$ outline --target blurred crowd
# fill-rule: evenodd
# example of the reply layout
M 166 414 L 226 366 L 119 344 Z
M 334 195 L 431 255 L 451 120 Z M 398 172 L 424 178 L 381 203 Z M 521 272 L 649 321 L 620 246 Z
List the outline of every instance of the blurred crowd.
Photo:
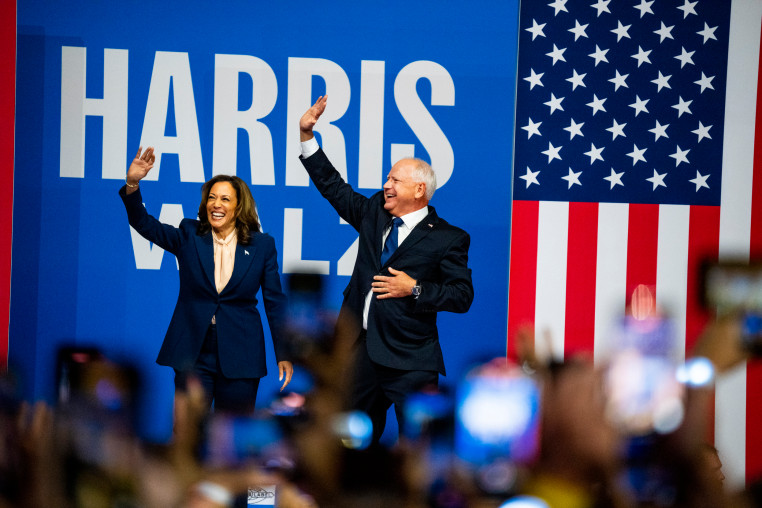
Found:
M 201 385 L 190 380 L 186 391 L 175 394 L 173 438 L 166 444 L 146 443 L 136 435 L 131 394 L 137 392 L 133 371 L 95 351 L 64 351 L 67 384 L 60 387 L 57 405 L 20 401 L 11 375 L 3 378 L 0 395 L 0 507 L 173 507 L 276 506 L 284 508 L 410 508 L 757 507 L 754 485 L 737 493 L 725 487 L 721 456 L 708 438 L 714 377 L 750 359 L 740 319 L 732 314 L 710 323 L 688 357 L 675 362 L 658 344 L 663 320 L 654 314 L 625 322 L 618 352 L 627 351 L 625 375 L 615 371 L 616 357 L 604 363 L 583 356 L 559 360 L 535 354 L 537 339 L 529 328 L 516 340 L 517 353 L 478 365 L 451 392 L 444 388 L 411 397 L 395 444 L 369 447 L 370 431 L 367 416 L 346 411 L 346 371 L 352 345 L 332 336 L 333 317 L 315 309 L 320 299 L 296 294 L 293 299 L 291 332 L 299 368 L 310 374 L 309 389 L 280 394 L 267 408 L 245 417 L 205 412 Z M 677 383 L 668 380 L 671 371 L 653 358 L 668 359 L 675 368 Z

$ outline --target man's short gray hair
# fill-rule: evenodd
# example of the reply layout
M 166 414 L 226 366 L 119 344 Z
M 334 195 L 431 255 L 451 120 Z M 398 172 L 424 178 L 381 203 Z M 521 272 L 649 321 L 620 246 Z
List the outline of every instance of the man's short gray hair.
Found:
M 425 183 L 426 187 L 426 199 L 430 201 L 437 187 L 436 174 L 430 165 L 422 159 L 413 158 L 411 159 L 416 164 L 412 172 L 412 178 L 417 183 Z

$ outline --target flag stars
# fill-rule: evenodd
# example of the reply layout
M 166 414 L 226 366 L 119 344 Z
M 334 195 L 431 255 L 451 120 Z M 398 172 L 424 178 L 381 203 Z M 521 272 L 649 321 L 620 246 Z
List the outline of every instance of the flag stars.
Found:
M 617 21 L 618 25 L 617 29 L 610 30 L 617 35 L 617 42 L 619 42 L 622 38 L 626 37 L 627 38 L 631 38 L 628 31 L 631 25 L 622 26 L 621 21 Z
M 630 196 L 629 192 L 646 193 L 648 202 L 704 202 L 701 196 L 714 198 L 720 187 L 719 169 L 705 163 L 706 152 L 722 149 L 716 145 L 723 132 L 712 134 L 722 112 L 704 110 L 704 101 L 722 101 L 717 65 L 723 66 L 722 58 L 706 60 L 703 52 L 727 43 L 727 6 L 721 7 L 719 18 L 712 3 L 693 0 L 526 0 L 532 5 L 520 25 L 522 47 L 519 78 L 527 84 L 518 86 L 519 113 L 516 127 L 517 157 L 513 183 L 520 194 L 526 192 L 527 199 L 569 199 L 550 192 L 559 192 L 596 201 L 620 201 L 643 198 Z M 564 181 L 569 191 L 563 192 Z
M 582 25 L 575 19 L 575 28 L 567 30 L 575 35 L 575 42 L 580 38 L 578 37 L 583 37 L 588 38 L 588 35 L 586 34 L 586 30 L 589 24 Z
M 713 126 L 704 126 L 700 120 L 697 130 L 690 131 L 698 136 L 697 143 L 701 142 L 701 140 L 705 138 L 712 139 L 709 134 L 709 130 Z
M 624 174 L 624 172 L 617 173 L 612 167 L 611 170 L 611 174 L 603 179 L 610 182 L 610 190 L 614 188 L 617 185 L 624 186 L 621 179 Z
M 529 123 L 525 126 L 521 127 L 522 129 L 527 131 L 528 134 L 527 139 L 531 138 L 534 134 L 541 136 L 539 129 L 541 122 L 534 123 L 530 117 L 528 120 Z
M 655 168 L 654 173 L 652 177 L 645 179 L 653 184 L 652 191 L 655 191 L 657 187 L 662 186 L 666 188 L 666 184 L 664 183 L 664 179 L 667 173 L 659 174 Z
M 559 49 L 554 43 L 553 46 L 553 51 L 545 54 L 550 57 L 551 57 L 553 61 L 552 65 L 554 65 L 559 61 L 566 61 L 563 55 L 566 50 L 566 48 Z
M 602 50 L 596 43 L 596 51 L 588 55 L 595 60 L 594 66 L 597 66 L 602 61 L 608 63 L 606 56 L 609 50 L 609 49 Z
M 553 8 L 555 12 L 554 11 L 554 16 L 557 16 L 561 11 L 568 12 L 567 8 L 566 7 L 567 0 L 555 0 L 555 1 L 549 4 L 548 5 L 548 6 Z
M 704 25 L 704 29 L 696 33 L 703 37 L 703 45 L 710 39 L 717 40 L 715 33 L 718 27 L 717 26 L 713 27 L 709 27 L 705 21 Z
M 651 11 L 651 6 L 654 2 L 654 0 L 649 1 L 645 0 L 641 0 L 640 4 L 636 6 L 634 6 L 634 8 L 640 11 L 640 18 L 644 18 L 643 17 L 646 13 L 654 14 L 652 10 Z
M 626 123 L 620 124 L 614 119 L 611 127 L 605 130 L 612 133 L 612 141 L 616 139 L 618 136 L 627 137 L 624 133 L 624 128 L 626 125 Z
M 635 111 L 635 116 L 637 117 L 639 113 L 643 112 L 648 113 L 649 112 L 646 106 L 650 99 L 642 100 L 636 94 L 636 102 L 628 106 L 632 107 Z
M 532 90 L 535 86 L 539 86 L 544 87 L 543 83 L 542 83 L 541 79 L 544 75 L 544 73 L 537 74 L 533 69 L 530 69 L 530 76 L 524 78 L 524 80 L 528 81 L 530 85 L 530 90 Z
M 683 46 L 682 48 L 681 54 L 673 57 L 681 62 L 681 69 L 687 64 L 695 65 L 694 64 L 692 57 L 696 51 L 687 52 Z
M 561 103 L 564 99 L 564 97 L 557 98 L 552 92 L 551 97 L 549 101 L 545 102 L 544 105 L 550 106 L 550 116 L 557 110 L 565 111 L 561 105 Z
M 595 146 L 592 142 L 590 151 L 583 153 L 590 157 L 590 163 L 591 165 L 597 160 L 603 161 L 604 160 L 601 154 L 605 147 L 597 148 Z
M 683 113 L 692 114 L 690 107 L 692 100 L 688 101 L 684 101 L 680 95 L 679 98 L 679 103 L 671 107 L 678 111 L 678 117 L 681 117 Z
M 531 33 L 533 42 L 537 37 L 545 37 L 544 30 L 546 23 L 538 24 L 534 18 L 532 21 L 533 24 L 532 27 L 526 28 L 525 30 Z
M 519 178 L 525 180 L 526 184 L 525 188 L 529 188 L 533 184 L 540 185 L 537 177 L 541 171 L 532 172 L 528 166 L 526 169 L 526 174 L 522 176 L 519 176 Z
M 629 77 L 629 74 L 621 75 L 617 69 L 616 74 L 614 78 L 609 79 L 608 81 L 614 84 L 615 90 L 616 91 L 621 87 L 629 88 L 625 80 Z
M 548 157 L 548 163 L 550 163 L 553 159 L 557 159 L 561 160 L 559 153 L 562 147 L 563 146 L 554 147 L 550 141 L 549 146 L 547 150 L 542 152 L 540 152 Z
M 661 91 L 663 87 L 664 88 L 672 89 L 669 83 L 669 79 L 673 76 L 671 75 L 665 76 L 658 70 L 658 78 L 651 81 L 653 83 L 657 85 L 657 93 Z
M 582 172 L 575 172 L 569 167 L 569 173 L 565 176 L 561 178 L 567 181 L 568 185 L 567 189 L 571 189 L 572 186 L 576 184 L 581 186 L 581 182 L 579 181 L 579 177 Z
M 593 116 L 599 111 L 607 112 L 603 105 L 607 98 L 598 99 L 596 94 L 594 94 L 592 102 L 585 104 L 592 108 L 592 114 Z
M 572 77 L 565 79 L 572 84 L 572 90 L 575 90 L 577 86 L 587 87 L 586 86 L 583 81 L 587 74 L 578 74 L 574 68 Z
M 693 82 L 701 87 L 700 93 L 703 93 L 704 90 L 708 88 L 714 91 L 714 89 L 711 83 L 715 76 L 708 77 L 701 71 L 701 79 Z
M 668 156 L 675 159 L 675 164 L 676 168 L 681 162 L 690 163 L 687 158 L 687 154 L 689 153 L 690 149 L 686 150 L 681 150 L 680 145 L 676 145 L 676 152 Z
M 646 161 L 644 154 L 647 149 L 648 148 L 638 149 L 637 145 L 633 145 L 633 151 L 627 154 L 626 155 L 632 158 L 633 162 L 633 166 L 639 161 L 647 162 Z
M 630 56 L 638 61 L 638 68 L 644 63 L 651 63 L 649 56 L 652 51 L 651 50 L 645 51 L 639 44 L 638 49 L 638 53 Z
M 708 189 L 710 188 L 706 181 L 710 175 L 710 174 L 705 175 L 701 175 L 697 169 L 696 173 L 696 177 L 688 181 L 692 183 L 696 186 L 695 192 L 697 192 L 703 187 Z
M 574 119 L 571 119 L 571 124 L 567 127 L 563 128 L 570 133 L 570 140 L 574 138 L 577 135 L 584 137 L 583 133 L 582 133 L 581 129 L 585 122 L 580 123 L 576 123 Z
M 596 4 L 592 4 L 591 7 L 597 10 L 597 14 L 596 17 L 600 17 L 600 15 L 604 12 L 611 13 L 611 12 L 608 7 L 608 6 L 611 1 L 612 0 L 598 0 Z
M 670 137 L 666 134 L 666 130 L 669 126 L 669 124 L 662 125 L 657 119 L 656 124 L 654 128 L 648 130 L 655 135 L 654 142 L 655 142 L 661 137 L 669 138 Z
M 676 8 L 682 10 L 684 15 L 684 20 L 690 14 L 697 15 L 697 12 L 695 11 L 695 7 L 699 1 L 694 1 L 692 2 L 688 0 L 684 0 L 684 5 Z
M 654 31 L 654 33 L 660 36 L 660 43 L 663 43 L 664 40 L 668 38 L 674 40 L 674 37 L 672 35 L 672 29 L 674 28 L 674 24 L 668 27 L 661 21 L 661 26 L 659 30 Z

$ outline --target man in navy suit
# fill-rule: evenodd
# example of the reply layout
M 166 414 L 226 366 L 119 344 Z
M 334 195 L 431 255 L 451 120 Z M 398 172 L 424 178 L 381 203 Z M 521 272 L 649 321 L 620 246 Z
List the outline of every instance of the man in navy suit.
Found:
M 345 292 L 337 326 L 337 334 L 356 342 L 350 405 L 367 413 L 373 422 L 373 442 L 377 443 L 383 432 L 388 408 L 394 403 L 398 423 L 402 426 L 404 401 L 407 395 L 425 388 L 438 386 L 438 376 L 446 374 L 436 322 L 438 311 L 465 313 L 473 301 L 473 289 L 468 261 L 470 238 L 466 232 L 444 221 L 428 203 L 436 188 L 435 174 L 427 163 L 419 159 L 405 158 L 393 165 L 382 190 L 368 198 L 354 191 L 333 167 L 314 138 L 313 127 L 325 109 L 328 99 L 322 96 L 300 119 L 301 160 L 315 186 L 343 218 L 360 233 L 359 248 L 352 276 Z

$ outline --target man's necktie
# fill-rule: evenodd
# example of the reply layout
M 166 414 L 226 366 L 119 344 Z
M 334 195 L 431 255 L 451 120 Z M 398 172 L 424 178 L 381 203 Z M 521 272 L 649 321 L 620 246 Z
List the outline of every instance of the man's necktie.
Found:
M 403 224 L 403 220 L 398 217 L 393 219 L 390 232 L 386 239 L 380 260 L 382 266 L 384 265 L 398 247 L 398 227 Z

